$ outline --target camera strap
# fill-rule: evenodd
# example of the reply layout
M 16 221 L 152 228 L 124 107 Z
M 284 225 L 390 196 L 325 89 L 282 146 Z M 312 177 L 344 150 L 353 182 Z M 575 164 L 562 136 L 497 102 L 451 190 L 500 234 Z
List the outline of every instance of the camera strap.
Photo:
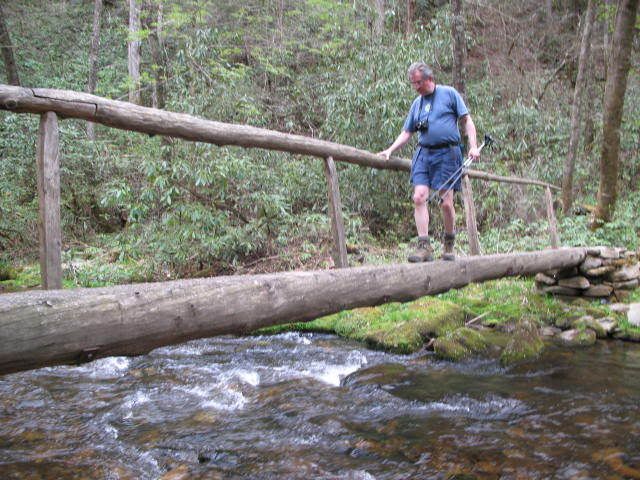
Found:
M 434 88 L 434 90 L 431 95 L 431 101 L 429 110 L 427 114 L 426 122 L 428 123 L 430 118 L 431 113 L 434 108 L 437 88 L 437 84 Z M 419 123 L 420 121 L 420 115 L 422 111 L 424 99 L 425 99 L 425 96 L 421 95 L 420 98 L 420 105 L 418 111 L 417 117 L 415 121 L 415 123 Z

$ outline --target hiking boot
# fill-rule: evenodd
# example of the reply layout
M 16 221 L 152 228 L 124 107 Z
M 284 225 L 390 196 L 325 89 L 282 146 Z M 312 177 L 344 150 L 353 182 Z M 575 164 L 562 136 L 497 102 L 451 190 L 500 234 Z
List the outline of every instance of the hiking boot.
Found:
M 408 261 L 414 263 L 425 262 L 429 262 L 433 260 L 433 252 L 432 248 L 430 244 L 430 239 L 427 235 L 426 237 L 418 237 L 417 249 L 408 257 Z
M 455 233 L 445 233 L 444 238 L 443 247 L 442 260 L 449 261 L 454 261 L 455 259 L 454 242 L 455 244 Z

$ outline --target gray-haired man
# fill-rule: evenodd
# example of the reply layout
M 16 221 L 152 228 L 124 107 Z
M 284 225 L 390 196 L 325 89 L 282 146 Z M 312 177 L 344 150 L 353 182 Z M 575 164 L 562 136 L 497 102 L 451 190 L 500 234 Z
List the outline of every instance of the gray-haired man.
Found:
M 429 234 L 429 214 L 426 202 L 429 196 L 430 190 L 438 190 L 441 200 L 445 232 L 443 254 L 443 260 L 454 260 L 455 222 L 455 213 L 453 199 L 453 191 L 460 191 L 460 177 L 453 174 L 462 166 L 461 138 L 458 123 L 468 138 L 468 154 L 474 161 L 481 155 L 477 145 L 475 125 L 462 98 L 455 88 L 444 85 L 436 85 L 432 70 L 424 62 L 416 62 L 409 67 L 408 74 L 411 85 L 419 95 L 414 101 L 404 123 L 403 130 L 390 147 L 379 154 L 388 159 L 394 151 L 404 146 L 415 132 L 419 131 L 419 144 L 413 157 L 411 172 L 411 182 L 414 188 L 413 195 L 415 220 L 418 233 L 418 249 L 408 257 L 410 262 L 432 261 L 433 257 Z

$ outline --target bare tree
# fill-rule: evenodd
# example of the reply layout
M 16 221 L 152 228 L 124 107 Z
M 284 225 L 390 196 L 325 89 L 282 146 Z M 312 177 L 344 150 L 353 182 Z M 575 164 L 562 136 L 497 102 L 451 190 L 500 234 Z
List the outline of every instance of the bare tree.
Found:
M 466 53 L 465 30 L 465 25 L 462 0 L 452 0 L 451 2 L 453 15 L 452 22 L 453 56 L 453 82 L 454 86 L 464 98 L 466 89 L 465 81 L 466 73 Z
M 376 11 L 376 17 L 374 25 L 374 33 L 376 39 L 380 39 L 384 32 L 385 20 L 385 0 L 374 0 L 375 7 Z
M 103 6 L 103 0 L 94 0 L 94 7 L 93 28 L 92 39 L 89 56 L 89 75 L 87 91 L 91 94 L 95 93 L 97 83 L 98 63 L 98 55 L 100 43 L 100 32 L 101 14 Z M 87 134 L 90 140 L 95 140 L 94 124 L 91 122 L 87 122 Z
M 0 2 L 0 46 L 2 53 L 7 74 L 7 80 L 10 85 L 20 86 L 20 81 L 13 51 L 13 46 L 8 29 L 6 25 L 4 12 Z
M 132 103 L 140 104 L 140 53 L 141 43 L 139 39 L 140 23 L 140 15 L 139 8 L 135 0 L 129 0 L 129 28 L 128 51 L 128 71 L 130 79 L 129 100 Z
M 415 11 L 416 7 L 416 0 L 406 0 L 407 2 L 406 17 L 405 34 L 407 37 L 413 34 L 414 30 Z
M 592 228 L 596 228 L 611 220 L 614 211 L 617 198 L 617 183 L 619 170 L 620 127 L 622 116 L 632 47 L 639 0 L 621 0 L 618 8 L 605 89 L 602 148 L 599 165 L 600 177 L 597 199 L 597 204 L 592 223 Z
M 165 90 L 167 65 L 162 29 L 163 17 L 163 2 L 155 0 L 147 0 L 144 5 L 145 13 L 143 22 L 145 29 L 149 31 L 148 41 L 153 64 L 152 67 L 152 75 L 153 79 L 152 88 L 152 104 L 153 108 L 165 109 L 166 100 Z
M 569 212 L 573 199 L 573 180 L 576 154 L 580 138 L 580 130 L 584 93 L 586 89 L 586 71 L 589 64 L 591 37 L 591 33 L 595 16 L 595 9 L 594 0 L 589 0 L 584 18 L 584 26 L 582 34 L 578 66 L 578 71 L 574 90 L 571 119 L 570 136 L 567 155 L 564 162 L 562 186 L 562 193 L 563 209 L 565 213 Z

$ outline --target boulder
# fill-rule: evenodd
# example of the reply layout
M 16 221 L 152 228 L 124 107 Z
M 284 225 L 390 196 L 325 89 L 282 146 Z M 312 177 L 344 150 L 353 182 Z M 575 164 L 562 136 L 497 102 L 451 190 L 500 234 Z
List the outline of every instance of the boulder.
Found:
M 632 280 L 637 280 L 640 276 L 640 264 L 637 263 L 632 265 L 626 265 L 619 269 L 610 273 L 607 277 L 608 280 L 612 282 L 624 282 Z
M 501 365 L 510 365 L 516 363 L 535 359 L 539 357 L 544 350 L 545 346 L 537 327 L 530 322 L 525 321 L 516 328 L 506 346 L 502 352 L 500 358 Z
M 610 317 L 603 317 L 595 320 L 602 328 L 606 334 L 608 336 L 612 335 L 614 331 L 618 326 L 618 322 L 614 319 Z
M 619 313 L 624 313 L 628 312 L 630 308 L 630 304 L 622 303 L 613 303 L 609 305 L 609 309 L 614 312 Z
M 559 338 L 564 345 L 573 347 L 588 346 L 593 345 L 596 341 L 596 334 L 593 330 L 589 329 L 579 330 L 581 329 L 571 329 L 563 332 L 559 335 Z
M 602 277 L 614 271 L 616 267 L 612 265 L 607 265 L 609 266 L 603 266 L 587 270 L 588 271 L 584 272 L 587 276 L 594 277 Z
M 597 256 L 608 259 L 615 259 L 620 258 L 620 253 L 627 250 L 613 247 L 601 246 L 597 247 L 592 247 L 587 250 L 588 255 Z
M 639 283 L 639 279 L 631 279 L 633 280 L 618 282 L 613 282 L 612 285 L 613 289 L 618 290 L 633 290 L 637 288 Z
M 562 331 L 561 329 L 556 327 L 550 326 L 546 326 L 542 328 L 540 332 L 541 336 L 546 337 L 553 337 L 559 335 Z
M 617 299 L 615 300 L 619 302 L 624 301 L 628 299 L 630 295 L 630 291 L 628 290 L 618 289 L 614 289 L 612 295 Z
M 589 297 L 607 297 L 611 294 L 613 290 L 613 286 L 609 285 L 599 284 L 597 285 L 592 285 L 587 289 L 583 291 L 582 295 Z
M 577 296 L 581 295 L 582 290 L 577 289 L 568 287 L 560 286 L 549 286 L 539 289 L 544 293 L 548 293 L 556 295 Z
M 541 272 L 536 274 L 535 278 L 535 282 L 538 284 L 543 285 L 555 285 L 556 281 L 553 277 L 547 275 Z
M 602 327 L 598 321 L 589 315 L 585 315 L 576 320 L 572 324 L 573 329 L 583 330 L 588 329 L 593 330 L 596 334 L 597 338 L 606 338 L 607 334 L 606 330 Z
M 601 258 L 591 256 L 587 256 L 585 260 L 580 264 L 579 269 L 581 273 L 585 274 L 589 270 L 595 269 L 602 266 L 603 263 Z
M 558 285 L 561 287 L 566 287 L 575 289 L 584 290 L 590 287 L 590 282 L 585 277 L 581 276 L 573 276 L 575 277 L 563 278 L 558 281 Z

